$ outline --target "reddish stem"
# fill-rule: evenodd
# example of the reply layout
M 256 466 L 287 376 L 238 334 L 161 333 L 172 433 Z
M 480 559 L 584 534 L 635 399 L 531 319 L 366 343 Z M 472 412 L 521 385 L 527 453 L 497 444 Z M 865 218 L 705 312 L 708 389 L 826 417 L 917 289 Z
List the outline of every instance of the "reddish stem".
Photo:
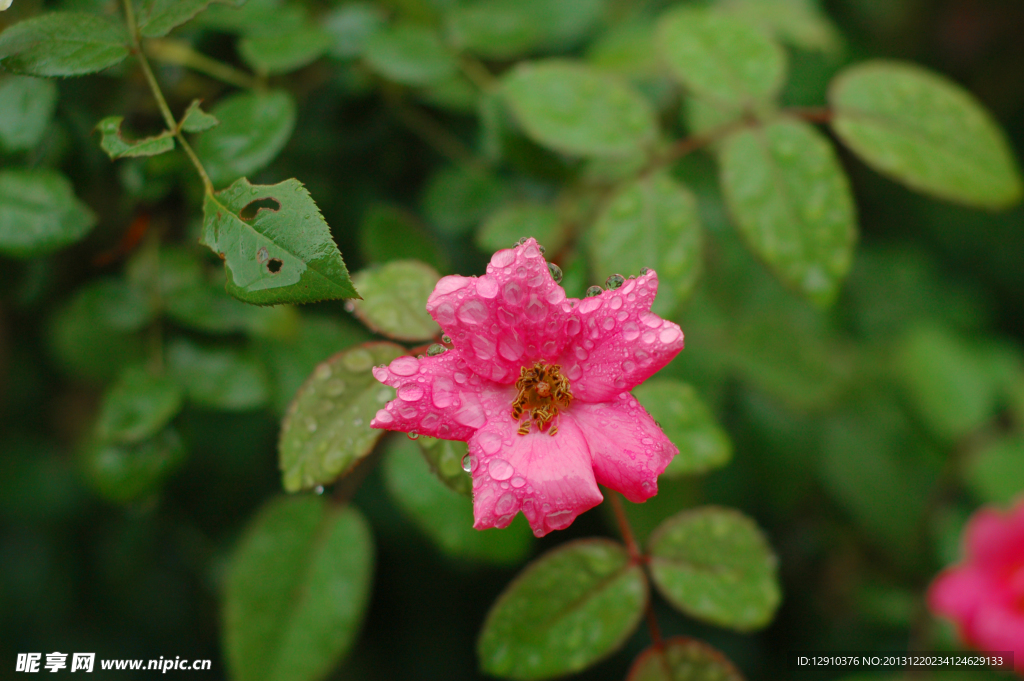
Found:
M 647 561 L 647 556 L 643 554 L 639 547 L 618 493 L 608 491 L 606 496 L 609 500 L 621 534 L 632 562 L 643 566 Z M 663 648 L 664 643 L 659 624 L 656 617 L 651 600 L 648 598 L 645 610 L 646 619 L 651 639 L 654 646 L 659 649 Z

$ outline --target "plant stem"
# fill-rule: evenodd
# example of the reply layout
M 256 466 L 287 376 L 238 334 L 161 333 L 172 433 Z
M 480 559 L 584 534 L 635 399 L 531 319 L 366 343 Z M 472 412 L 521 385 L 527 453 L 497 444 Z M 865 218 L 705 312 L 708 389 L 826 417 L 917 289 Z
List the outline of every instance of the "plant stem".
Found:
M 158 61 L 188 68 L 211 77 L 224 83 L 243 89 L 257 89 L 260 85 L 259 80 L 241 70 L 197 52 L 186 42 L 170 39 L 153 39 L 146 42 L 145 49 L 149 56 Z
M 620 532 L 632 562 L 641 565 L 646 564 L 647 558 L 642 552 L 639 547 L 622 503 L 619 493 L 608 490 L 606 496 L 609 500 Z M 653 646 L 660 649 L 664 644 L 659 624 L 649 597 L 645 609 L 645 616 Z
M 459 58 L 459 65 L 464 74 L 471 81 L 482 91 L 486 92 L 492 90 L 496 84 L 496 79 L 483 63 L 473 58 L 464 55 Z
M 405 103 L 400 93 L 385 86 L 382 90 L 382 94 L 399 121 L 442 155 L 459 164 L 464 165 L 475 171 L 483 171 L 488 165 L 477 157 L 460 139 L 431 117 L 422 111 Z

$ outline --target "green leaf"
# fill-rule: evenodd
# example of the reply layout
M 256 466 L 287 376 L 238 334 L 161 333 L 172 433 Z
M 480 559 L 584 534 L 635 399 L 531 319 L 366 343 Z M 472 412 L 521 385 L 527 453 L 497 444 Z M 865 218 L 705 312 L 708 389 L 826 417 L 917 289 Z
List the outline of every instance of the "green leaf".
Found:
M 428 181 L 422 198 L 423 210 L 429 222 L 437 227 L 442 233 L 454 236 L 465 234 L 497 207 L 508 199 L 509 187 L 491 174 L 463 167 L 447 167 L 435 172 Z
M 204 10 L 214 1 L 221 2 L 225 4 L 234 4 L 232 0 L 135 0 L 136 10 L 136 20 L 142 35 L 151 38 L 162 37 L 168 34 L 172 29 L 189 21 L 199 13 Z
M 681 611 L 701 621 L 741 631 L 748 631 L 766 626 L 770 622 L 781 599 L 777 573 L 777 561 L 766 539 L 753 521 L 734 510 L 714 507 L 705 507 L 682 512 L 666 520 L 652 535 L 649 542 L 650 573 L 655 586 L 670 603 Z
M 305 25 L 289 31 L 280 31 L 263 35 L 255 35 L 242 38 L 238 44 L 239 54 L 254 70 L 269 74 L 279 74 L 296 70 L 311 63 L 328 51 L 332 38 L 319 26 Z
M 157 135 L 138 140 L 131 141 L 123 139 L 120 127 L 124 116 L 110 116 L 100 121 L 96 128 L 102 135 L 100 146 L 112 160 L 120 158 L 157 155 L 173 150 L 175 146 L 173 132 L 166 130 Z
M 709 9 L 690 6 L 683 6 L 665 13 L 659 21 L 656 36 L 657 46 L 672 75 L 696 94 L 724 105 L 751 105 L 775 98 L 783 85 L 786 68 L 785 52 L 772 40 L 740 19 L 716 13 Z
M 408 341 L 422 341 L 431 339 L 440 334 L 440 328 L 426 311 L 426 303 L 441 275 L 424 263 L 414 260 L 391 261 L 362 271 L 355 276 L 354 282 L 360 291 L 363 299 L 353 302 L 355 315 L 375 332 L 397 340 Z
M 535 141 L 554 150 L 570 154 L 593 156 L 626 155 L 653 142 L 657 133 L 657 125 L 653 110 L 644 98 L 619 79 L 581 64 L 559 60 L 520 63 L 503 77 L 502 90 L 508 103 L 528 136 Z
M 524 237 L 533 237 L 552 254 L 559 252 L 569 235 L 568 230 L 555 209 L 545 204 L 526 202 L 518 202 L 506 206 L 489 216 L 477 232 L 475 240 L 480 249 L 488 253 L 511 247 Z
M 674 637 L 666 640 L 662 646 L 650 646 L 638 656 L 631 667 L 626 681 L 743 681 L 743 677 L 733 664 L 720 652 L 699 640 L 683 637 Z
M 399 507 L 440 550 L 451 557 L 499 565 L 512 565 L 523 561 L 533 545 L 533 536 L 524 517 L 516 518 L 508 528 L 500 530 L 480 531 L 473 528 L 473 506 L 471 500 L 448 488 L 431 474 L 419 447 L 407 438 L 399 435 L 390 440 L 383 471 L 385 484 L 391 497 Z M 459 468 L 462 477 L 469 481 L 470 476 Z
M 289 493 L 329 483 L 345 474 L 370 452 L 384 431 L 370 428 L 369 423 L 380 408 L 395 396 L 392 388 L 380 384 L 372 375 L 371 370 L 375 365 L 386 364 L 406 352 L 400 346 L 385 342 L 365 344 L 339 353 L 319 365 L 296 395 L 283 422 L 279 448 L 284 487 Z
M 851 267 L 856 231 L 855 207 L 847 178 L 828 140 L 809 124 L 794 120 L 780 122 L 731 134 L 724 142 L 719 155 L 721 180 L 726 204 L 750 248 L 765 261 L 782 281 L 819 305 L 830 305 L 837 296 L 841 282 Z
M 334 9 L 325 16 L 322 23 L 323 28 L 332 39 L 328 51 L 331 56 L 340 59 L 352 59 L 362 56 L 371 37 L 385 26 L 385 22 L 380 8 L 372 4 L 363 2 L 353 2 Z
M 124 60 L 129 55 L 129 38 L 123 24 L 102 15 L 82 12 L 53 12 L 39 15 L 13 25 L 0 34 L 0 64 L 9 71 L 36 76 L 73 76 L 101 71 Z
M 775 36 L 781 41 L 804 50 L 835 54 L 839 52 L 843 45 L 843 40 L 837 28 L 828 18 L 818 5 L 816 0 L 726 0 L 719 3 L 724 11 Z
M 96 217 L 89 207 L 76 198 L 71 183 L 60 173 L 52 169 L 0 169 L 0 253 L 11 257 L 26 258 L 36 257 L 65 247 L 82 239 L 96 225 Z
M 291 136 L 296 121 L 296 105 L 292 95 L 280 89 L 267 92 L 242 92 L 227 97 L 216 105 L 211 112 L 222 124 L 196 141 L 195 149 L 213 183 L 218 187 L 262 169 L 276 157 Z
M 245 302 L 261 305 L 288 303 L 303 303 L 357 296 L 340 253 L 331 236 L 330 230 L 319 209 L 301 182 L 293 178 L 274 185 L 251 185 L 246 178 L 241 178 L 226 189 L 205 197 L 202 243 L 210 248 L 224 260 L 227 273 L 227 292 Z
M 700 474 L 726 465 L 731 458 L 732 448 L 727 434 L 715 421 L 713 416 L 692 387 L 676 380 L 656 377 L 633 389 L 633 394 L 662 428 L 673 444 L 679 448 L 679 453 L 664 471 L 663 476 L 672 477 Z
M 481 57 L 493 59 L 508 59 L 548 46 L 564 47 L 587 33 L 599 19 L 605 7 L 604 0 L 578 0 L 568 3 L 558 0 L 483 0 L 479 2 L 457 7 L 447 15 L 447 33 L 454 44 Z
M 182 118 L 181 124 L 181 129 L 190 133 L 198 133 L 209 129 L 221 123 L 215 116 L 205 112 L 200 108 L 201 100 L 196 99 L 192 101 Z
M 688 191 L 664 173 L 642 178 L 622 188 L 611 200 L 600 214 L 587 240 L 592 269 L 600 279 L 615 273 L 627 275 L 637 273 L 643 268 L 655 269 L 659 278 L 659 292 L 652 309 L 663 316 L 671 315 L 690 294 L 701 271 L 703 238 L 695 197 Z
M 1024 491 L 1024 436 L 1016 435 L 999 440 L 972 455 L 967 464 L 965 474 L 966 481 L 975 494 L 983 503 L 1010 506 Z
M 162 482 L 183 463 L 188 453 L 179 434 L 169 426 L 152 437 L 133 444 L 125 444 L 97 441 L 84 452 L 82 464 L 88 481 L 95 490 L 106 499 L 121 503 L 133 501 L 157 491 Z
M 443 440 L 421 435 L 418 440 L 422 454 L 433 474 L 450 489 L 459 494 L 466 497 L 472 497 L 472 480 L 462 467 L 462 462 L 468 451 L 468 444 L 461 441 Z
M 56 85 L 50 81 L 31 77 L 9 76 L 0 83 L 0 100 L 5 104 L 0 109 L 0 146 L 10 151 L 31 149 L 42 139 L 53 115 L 58 96 Z
M 390 80 L 407 85 L 424 86 L 436 83 L 451 77 L 457 72 L 457 61 L 435 32 L 425 27 L 413 25 L 401 25 L 384 29 L 373 34 L 367 41 L 364 57 L 371 68 Z
M 117 382 L 108 388 L 104 396 L 96 426 L 96 435 L 100 440 L 124 443 L 134 443 L 154 435 L 168 424 L 180 411 L 183 401 L 182 391 L 174 381 L 164 376 L 154 375 L 143 367 L 128 367 L 120 376 Z
M 442 255 L 437 244 L 437 240 L 432 238 L 410 213 L 396 206 L 388 204 L 377 204 L 367 209 L 360 226 L 361 250 L 364 258 L 370 262 L 381 263 L 397 260 L 419 259 L 438 270 L 442 270 Z
M 933 433 L 950 442 L 967 436 L 984 425 L 995 414 L 997 386 L 986 373 L 973 350 L 949 331 L 939 326 L 919 325 L 907 331 L 896 347 L 895 370 L 914 407 Z
M 318 681 L 326 677 L 356 641 L 368 605 L 373 574 L 374 548 L 369 526 L 355 507 L 330 506 L 319 498 L 310 496 L 272 500 L 260 511 L 247 528 L 230 562 L 225 585 L 224 612 L 225 650 L 231 677 L 239 681 Z
M 254 409 L 264 406 L 269 399 L 269 382 L 266 370 L 258 360 L 249 353 L 226 347 L 203 346 L 181 338 L 174 338 L 167 345 L 166 352 L 169 374 L 181 385 L 190 401 L 200 406 L 229 411 L 238 411 Z
M 1004 208 L 1019 202 L 1024 188 L 1018 164 L 1002 130 L 977 100 L 968 92 L 940 75 L 911 64 L 885 61 L 875 61 L 848 68 L 837 76 L 830 87 L 829 101 L 836 114 L 831 125 L 837 136 L 870 166 L 893 179 L 921 192 L 952 201 L 986 208 Z
M 506 588 L 488 613 L 478 643 L 478 654 L 482 670 L 489 674 L 519 680 L 542 679 L 569 674 L 586 668 L 618 649 L 636 628 L 648 599 L 648 586 L 641 567 L 633 563 L 621 545 L 606 539 L 574 540 L 546 553 L 526 567 Z

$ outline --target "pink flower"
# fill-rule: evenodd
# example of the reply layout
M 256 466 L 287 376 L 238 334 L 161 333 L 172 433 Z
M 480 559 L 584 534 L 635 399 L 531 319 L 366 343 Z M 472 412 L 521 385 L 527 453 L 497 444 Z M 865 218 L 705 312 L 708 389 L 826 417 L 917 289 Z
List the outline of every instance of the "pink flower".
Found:
M 932 612 L 949 617 L 956 623 L 961 637 L 966 643 L 986 652 L 1014 651 L 1014 669 L 1024 674 L 1024 498 L 1014 509 L 1004 514 L 990 508 L 981 509 L 970 519 L 965 532 L 964 546 L 966 557 L 963 562 L 940 573 L 929 588 L 928 603 Z
M 396 388 L 397 397 L 378 412 L 371 426 L 468 442 L 476 528 L 506 527 L 521 509 L 537 537 L 568 526 L 578 515 L 603 501 L 597 483 L 619 491 L 633 502 L 641 503 L 657 493 L 657 478 L 678 450 L 628 391 L 662 368 L 683 348 L 683 333 L 677 325 L 649 312 L 657 289 L 657 275 L 651 270 L 617 288 L 583 300 L 569 299 L 553 278 L 535 240 L 530 238 L 513 249 L 495 252 L 483 277 L 446 276 L 438 282 L 427 304 L 427 310 L 452 340 L 452 351 L 419 359 L 406 355 L 372 372 L 379 381 Z

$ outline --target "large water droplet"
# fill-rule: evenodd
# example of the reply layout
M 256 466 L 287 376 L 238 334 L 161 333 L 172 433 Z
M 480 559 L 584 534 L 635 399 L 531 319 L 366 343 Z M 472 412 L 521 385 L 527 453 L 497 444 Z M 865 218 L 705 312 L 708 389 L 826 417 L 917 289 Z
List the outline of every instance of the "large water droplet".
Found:
M 434 343 L 430 345 L 427 351 L 427 355 L 433 357 L 438 356 L 446 352 L 447 348 L 443 345 Z
M 605 283 L 606 287 L 610 290 L 614 290 L 619 288 L 625 283 L 625 279 L 622 275 L 618 274 L 613 274 L 607 278 Z
M 323 485 L 317 485 L 314 489 L 315 494 L 320 495 L 324 494 L 324 489 Z
M 391 363 L 390 368 L 391 372 L 399 376 L 411 376 L 417 374 L 419 367 L 419 362 L 416 358 L 409 356 L 404 356 L 396 359 Z
M 502 441 L 500 436 L 492 432 L 485 432 L 480 435 L 479 440 L 479 444 L 486 454 L 495 454 L 501 449 Z
M 391 423 L 395 420 L 391 413 L 384 409 L 382 409 L 377 412 L 375 416 L 375 420 L 380 424 L 386 425 Z
M 483 299 L 493 299 L 499 294 L 499 285 L 491 276 L 486 276 L 477 280 L 476 287 L 477 292 Z
M 526 483 L 525 479 L 519 476 L 516 476 L 511 479 L 510 483 L 513 488 L 519 488 L 523 487 Z
M 569 526 L 574 521 L 574 515 L 572 511 L 566 510 L 548 514 L 545 520 L 546 524 L 553 530 L 562 530 Z
M 446 344 L 452 344 L 452 340 L 451 337 L 446 334 L 442 334 L 441 339 L 442 342 Z
M 476 465 L 476 458 L 471 454 L 467 454 L 463 456 L 461 463 L 462 468 L 465 472 L 470 473 L 472 472 Z
M 673 325 L 674 326 L 667 326 L 660 331 L 659 339 L 662 343 L 671 344 L 679 340 L 682 335 L 680 329 Z
M 415 402 L 422 398 L 424 393 L 423 387 L 419 384 L 414 382 L 408 382 L 403 384 L 398 388 L 397 393 L 398 397 L 408 402 Z
M 479 300 L 475 299 L 471 299 L 459 307 L 457 314 L 459 320 L 470 325 L 476 325 L 485 321 L 488 316 L 488 311 L 486 306 Z
M 420 436 L 418 432 L 414 430 L 409 432 L 408 433 L 407 435 L 410 440 L 415 440 L 419 438 Z
M 514 470 L 513 466 L 505 460 L 500 458 L 494 458 L 488 465 L 488 472 L 494 480 L 501 481 L 507 480 L 512 477 Z
M 512 512 L 515 505 L 515 496 L 510 492 L 505 492 L 498 500 L 494 508 L 495 515 L 504 516 Z
M 588 298 L 600 295 L 603 291 L 603 288 L 595 285 L 588 288 L 586 292 L 586 296 Z
M 563 273 L 559 266 L 553 263 L 548 263 L 548 269 L 550 273 L 552 278 L 556 283 L 560 283 L 563 277 Z

